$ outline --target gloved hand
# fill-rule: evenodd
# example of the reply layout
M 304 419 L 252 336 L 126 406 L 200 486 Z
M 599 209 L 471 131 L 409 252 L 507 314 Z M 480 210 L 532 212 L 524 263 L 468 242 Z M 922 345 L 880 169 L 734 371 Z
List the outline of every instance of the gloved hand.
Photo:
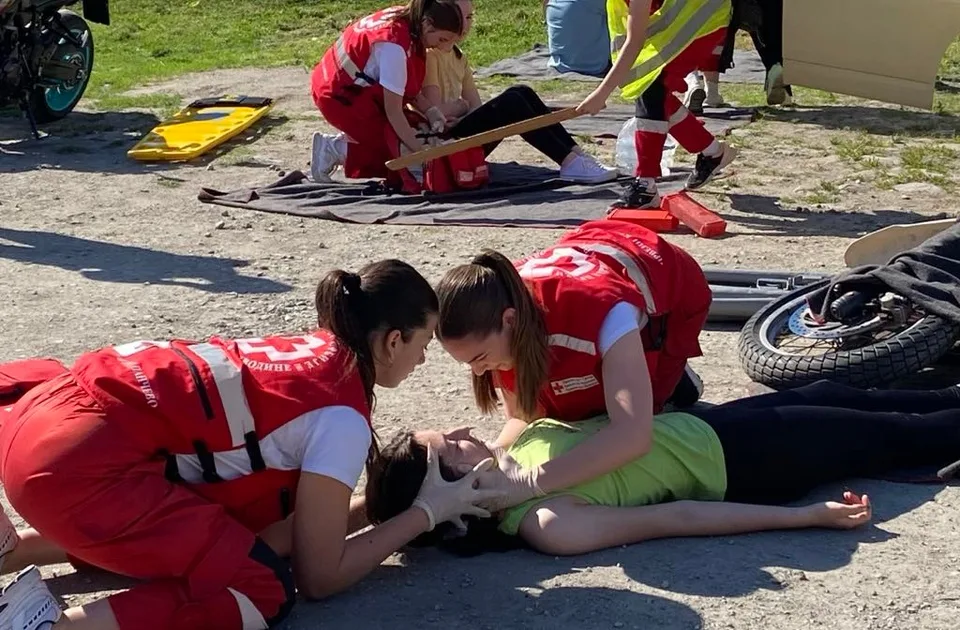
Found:
M 428 531 L 432 531 L 437 524 L 448 521 L 452 522 L 461 530 L 465 530 L 466 526 L 462 519 L 465 514 L 484 518 L 490 516 L 490 512 L 478 506 L 479 502 L 497 500 L 504 492 L 499 488 L 480 489 L 478 479 L 495 467 L 494 458 L 488 458 L 480 462 L 464 477 L 454 482 L 446 482 L 440 474 L 439 459 L 432 446 L 428 444 L 427 457 L 427 474 L 413 505 L 420 508 L 427 514 L 430 525 Z
M 435 106 L 430 108 L 424 113 L 429 123 L 431 131 L 435 133 L 440 133 L 445 130 L 447 121 L 445 115 L 440 111 L 438 107 Z
M 495 491 L 494 496 L 480 501 L 479 505 L 488 510 L 494 512 L 518 505 L 533 498 L 546 496 L 538 483 L 538 468 L 523 468 L 505 449 L 498 447 L 490 448 L 497 461 L 497 469 L 484 474 L 479 477 L 480 489 Z

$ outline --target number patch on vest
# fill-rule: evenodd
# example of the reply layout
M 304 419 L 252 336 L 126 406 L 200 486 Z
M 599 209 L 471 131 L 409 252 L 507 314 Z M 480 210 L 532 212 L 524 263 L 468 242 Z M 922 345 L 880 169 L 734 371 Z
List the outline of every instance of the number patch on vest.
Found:
M 583 252 L 574 248 L 564 247 L 558 247 L 551 250 L 549 254 L 543 254 L 527 259 L 518 270 L 519 275 L 526 279 L 533 279 L 549 277 L 559 275 L 565 275 L 573 277 L 579 277 L 589 274 L 597 269 L 598 265 Z

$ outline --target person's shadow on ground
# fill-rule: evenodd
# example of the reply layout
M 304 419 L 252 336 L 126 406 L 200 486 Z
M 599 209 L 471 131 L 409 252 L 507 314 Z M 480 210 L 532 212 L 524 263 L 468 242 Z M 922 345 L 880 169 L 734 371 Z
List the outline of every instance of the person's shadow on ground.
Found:
M 187 287 L 214 293 L 234 292 L 244 294 L 284 293 L 293 289 L 289 285 L 266 278 L 238 275 L 236 268 L 246 266 L 249 261 L 209 256 L 187 255 L 76 237 L 52 232 L 20 230 L 0 227 L 0 258 L 26 263 L 56 267 L 77 272 L 87 279 L 106 282 L 127 283 L 146 283 Z
M 943 484 L 896 484 L 875 480 L 852 480 L 846 484 L 833 484 L 816 492 L 797 504 L 807 504 L 822 500 L 838 500 L 844 488 L 870 495 L 874 505 L 874 516 L 871 525 L 849 531 L 815 529 L 762 532 L 745 536 L 655 541 L 643 544 L 643 554 L 621 560 L 625 573 L 638 582 L 680 593 L 717 597 L 733 597 L 747 595 L 759 590 L 780 590 L 786 586 L 782 577 L 778 577 L 763 567 L 778 567 L 796 571 L 799 580 L 799 572 L 822 572 L 840 568 L 848 564 L 860 545 L 880 543 L 896 537 L 879 526 L 930 501 L 944 488 Z
M 266 116 L 251 127 L 226 142 L 187 162 L 151 161 L 138 161 L 126 155 L 147 133 L 162 121 L 156 114 L 130 111 L 93 113 L 80 111 L 71 112 L 65 119 L 41 127 L 41 139 L 34 139 L 27 122 L 7 111 L 0 114 L 0 173 L 16 173 L 31 172 L 41 169 L 56 169 L 62 172 L 128 174 L 175 170 L 187 165 L 200 168 L 238 147 L 252 144 L 273 129 L 282 125 L 289 120 L 284 116 L 275 114 Z
M 960 132 L 960 116 L 952 114 L 859 105 L 848 105 L 834 104 L 805 106 L 801 104 L 785 108 L 771 108 L 764 111 L 764 119 L 776 121 L 816 125 L 828 129 L 851 131 L 861 131 L 875 135 L 934 137 L 948 139 L 954 139 Z
M 816 235 L 847 237 L 856 237 L 892 224 L 929 221 L 932 217 L 905 210 L 875 210 L 871 213 L 829 211 L 814 211 L 809 209 L 781 205 L 776 197 L 763 195 L 734 193 L 725 193 L 731 204 L 731 209 L 750 216 L 738 215 L 735 219 L 738 224 L 761 230 L 765 236 L 783 236 Z

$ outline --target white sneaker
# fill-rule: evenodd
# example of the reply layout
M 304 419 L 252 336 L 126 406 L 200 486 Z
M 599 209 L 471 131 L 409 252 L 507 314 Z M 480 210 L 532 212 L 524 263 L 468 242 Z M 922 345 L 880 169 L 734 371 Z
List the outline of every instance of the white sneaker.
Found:
M 57 601 L 42 580 L 39 569 L 35 566 L 30 566 L 19 573 L 14 580 L 0 592 L 0 630 L 36 630 L 47 629 L 61 619 L 62 611 Z
M 316 182 L 330 182 L 333 171 L 345 160 L 337 146 L 338 142 L 342 142 L 341 136 L 325 134 L 316 131 L 312 136 L 311 170 L 312 179 Z
M 592 184 L 608 182 L 616 179 L 619 175 L 618 169 L 602 165 L 591 156 L 583 154 L 578 154 L 561 168 L 559 174 L 561 178 L 576 182 Z
M 767 105 L 784 105 L 788 95 L 783 80 L 783 69 L 781 64 L 775 64 L 770 68 L 765 81 L 765 89 L 767 97 Z
M 0 572 L 2 572 L 3 563 L 6 556 L 15 549 L 19 541 L 16 529 L 6 514 L 0 509 Z

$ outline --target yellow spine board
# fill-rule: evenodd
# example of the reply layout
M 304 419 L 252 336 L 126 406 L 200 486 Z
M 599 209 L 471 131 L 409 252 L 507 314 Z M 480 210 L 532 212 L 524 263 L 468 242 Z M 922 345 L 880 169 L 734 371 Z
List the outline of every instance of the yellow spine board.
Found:
M 274 104 L 271 99 L 253 99 L 255 106 L 243 105 L 241 99 L 231 103 L 228 96 L 220 101 L 212 99 L 206 103 L 198 101 L 186 107 L 169 119 L 164 121 L 153 129 L 126 153 L 130 158 L 141 161 L 184 161 L 193 159 L 224 143 L 247 129 L 267 114 Z

